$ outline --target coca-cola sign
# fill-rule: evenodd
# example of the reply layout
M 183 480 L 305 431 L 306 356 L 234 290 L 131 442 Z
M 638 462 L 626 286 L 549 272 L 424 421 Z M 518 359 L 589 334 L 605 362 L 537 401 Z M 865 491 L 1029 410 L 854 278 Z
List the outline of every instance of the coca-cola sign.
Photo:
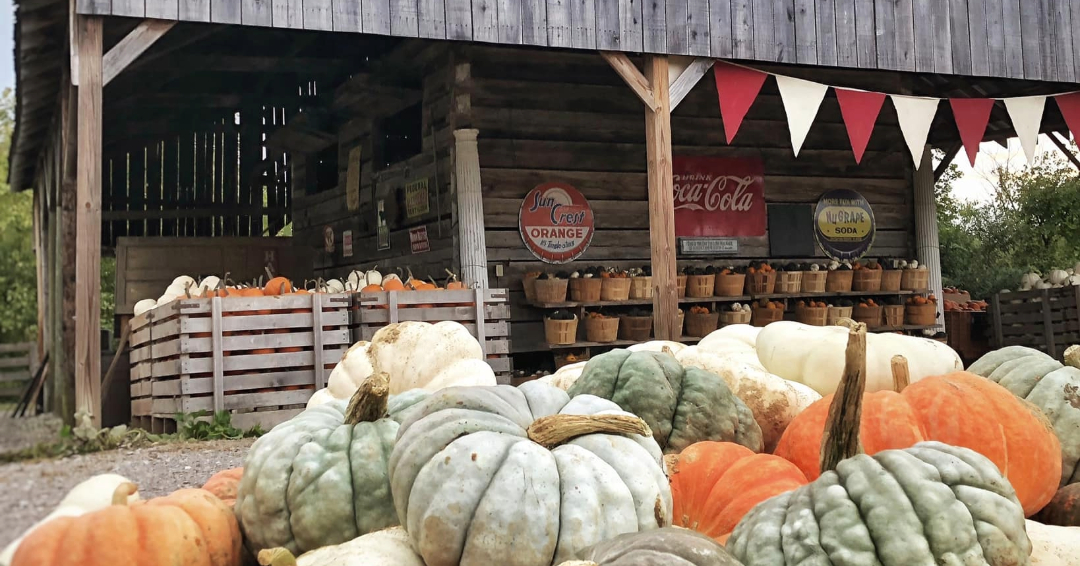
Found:
M 764 170 L 762 160 L 706 157 L 689 157 L 675 156 L 673 160 L 675 225 L 677 237 L 758 237 L 766 235 L 766 207 L 764 199 Z

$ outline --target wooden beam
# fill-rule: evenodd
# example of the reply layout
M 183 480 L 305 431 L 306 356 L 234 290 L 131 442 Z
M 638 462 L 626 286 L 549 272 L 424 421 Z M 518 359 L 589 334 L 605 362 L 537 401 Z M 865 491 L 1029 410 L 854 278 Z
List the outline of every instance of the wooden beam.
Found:
M 950 147 L 950 148 L 946 150 L 942 160 L 934 171 L 934 179 L 935 183 L 941 178 L 945 171 L 947 171 L 949 167 L 962 147 L 962 142 L 957 142 Z
M 106 85 L 169 31 L 177 23 L 173 21 L 155 20 L 149 19 L 143 21 L 104 55 L 102 63 L 103 86 Z
M 673 111 L 683 100 L 709 70 L 714 65 L 714 60 L 709 58 L 696 58 L 678 77 L 671 85 L 669 90 L 670 108 Z
M 646 113 L 647 176 L 648 183 L 652 276 L 654 290 L 653 311 L 657 340 L 677 340 L 682 332 L 677 328 L 678 300 L 676 285 L 676 250 L 674 216 L 673 182 L 668 62 L 667 56 L 646 56 L 645 76 L 653 96 L 653 104 Z
M 77 235 L 74 242 L 76 256 L 75 327 L 75 344 L 76 410 L 89 412 L 94 427 L 101 426 L 100 307 L 101 190 L 102 175 L 101 134 L 102 130 L 103 44 L 103 19 L 95 16 L 77 16 L 78 34 L 79 78 L 77 124 L 76 227 Z
M 624 53 L 601 51 L 600 54 L 651 111 L 657 111 L 656 101 L 650 83 Z M 666 85 L 669 80 L 665 77 L 663 81 Z M 667 98 L 667 90 L 665 89 L 664 97 Z
M 1072 164 L 1080 171 L 1080 161 L 1073 152 L 1067 145 L 1067 139 L 1059 139 L 1059 132 L 1053 131 L 1055 132 L 1050 132 L 1048 136 L 1051 140 Z

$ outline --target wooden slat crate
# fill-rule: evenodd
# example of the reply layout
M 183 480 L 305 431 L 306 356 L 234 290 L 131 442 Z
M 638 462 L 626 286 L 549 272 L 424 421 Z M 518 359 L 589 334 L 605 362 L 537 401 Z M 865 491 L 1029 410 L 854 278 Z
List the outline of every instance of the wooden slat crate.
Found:
M 258 424 L 265 430 L 299 413 L 315 390 L 324 387 L 329 373 L 351 342 L 348 310 L 351 298 L 343 293 L 240 298 L 187 299 L 174 301 L 132 319 L 131 382 L 132 416 L 135 424 L 156 432 L 173 430 L 177 413 L 230 411 L 235 427 L 246 429 Z
M 37 345 L 31 341 L 26 343 L 0 344 L 0 398 L 18 399 L 23 392 L 26 383 L 33 377 L 37 367 L 36 361 Z
M 388 292 L 362 293 L 354 294 L 353 337 L 355 341 L 369 341 L 380 328 L 390 323 L 409 321 L 435 322 L 454 321 L 461 323 L 483 345 L 488 364 L 493 368 L 500 383 L 509 383 L 513 368 L 510 356 L 510 314 L 509 293 L 508 289 L 464 289 L 458 290 Z
M 1053 357 L 1060 359 L 1067 347 L 1080 342 L 1080 286 L 1071 286 L 1061 288 L 1002 293 L 997 293 L 992 298 L 990 308 L 993 325 L 992 341 L 995 348 L 1013 345 L 1027 346 L 1041 350 Z

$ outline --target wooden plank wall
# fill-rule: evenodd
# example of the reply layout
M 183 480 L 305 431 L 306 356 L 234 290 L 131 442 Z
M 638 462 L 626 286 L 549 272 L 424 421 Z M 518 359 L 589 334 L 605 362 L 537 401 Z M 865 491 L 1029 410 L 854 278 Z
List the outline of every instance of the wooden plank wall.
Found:
M 1080 37 L 1073 32 L 1073 21 L 1080 21 L 1080 4 L 1072 0 L 678 0 L 631 1 L 547 2 L 532 0 L 399 0 L 361 3 L 338 0 L 245 1 L 227 0 L 182 1 L 178 12 L 176 0 L 76 0 L 78 13 L 210 21 L 285 28 L 371 33 L 403 37 L 462 40 L 506 44 L 694 55 L 773 62 L 1070 82 L 1080 79 Z
M 582 191 L 594 209 L 597 231 L 588 250 L 575 265 L 641 266 L 650 259 L 643 106 L 599 56 L 554 52 L 525 54 L 501 48 L 476 48 L 469 51 L 471 67 L 471 122 L 479 131 L 479 149 L 491 286 L 512 288 L 514 351 L 529 351 L 538 347 L 542 331 L 539 311 L 522 307 L 521 278 L 524 272 L 547 269 L 523 245 L 516 220 L 524 194 L 542 182 L 565 181 Z M 793 155 L 782 105 L 774 81 L 769 81 L 744 122 L 732 147 L 726 144 L 711 72 L 698 84 L 672 115 L 673 150 L 676 155 L 703 155 L 723 157 L 761 157 L 766 167 L 765 192 L 766 203 L 813 203 L 826 190 L 844 188 L 858 190 L 872 203 L 879 227 L 871 257 L 910 257 L 914 252 L 913 200 L 910 177 L 912 168 L 891 105 L 886 105 L 861 166 L 855 163 L 837 102 L 831 94 L 825 101 L 797 160 Z M 739 260 L 769 256 L 768 236 L 740 241 Z M 495 277 L 495 264 L 503 264 L 504 277 Z
M 322 188 L 315 194 L 298 194 L 293 209 L 295 215 L 294 237 L 312 250 L 316 277 L 344 279 L 351 270 L 376 266 L 385 274 L 397 268 L 411 269 L 417 277 L 432 277 L 440 281 L 446 278 L 445 269 L 457 270 L 456 229 L 453 219 L 451 148 L 453 141 L 450 111 L 453 94 L 451 52 L 443 46 L 427 63 L 422 84 L 423 138 L 421 154 L 378 170 L 376 165 L 380 150 L 378 121 L 387 115 L 356 114 L 342 122 L 337 133 L 338 163 L 338 182 L 336 187 Z M 428 179 L 429 213 L 410 219 L 406 217 L 403 189 L 406 184 L 424 178 Z M 350 151 L 358 145 L 361 151 L 360 208 L 351 212 L 346 205 L 345 184 Z M 376 203 L 379 199 L 384 201 L 385 213 L 390 232 L 390 249 L 377 250 Z M 411 254 L 409 228 L 427 226 L 431 251 L 419 254 Z M 307 164 L 312 157 L 298 157 L 294 167 L 296 186 L 304 187 L 306 175 L 315 174 Z M 338 89 L 335 98 L 340 101 L 361 96 L 362 84 L 347 83 Z M 343 253 L 342 232 L 352 230 L 353 255 L 347 258 Z M 333 231 L 335 242 L 334 252 L 327 252 L 324 243 L 324 229 L 329 226 Z M 376 84 L 380 76 L 376 74 L 372 78 Z M 377 99 L 371 106 L 382 106 Z

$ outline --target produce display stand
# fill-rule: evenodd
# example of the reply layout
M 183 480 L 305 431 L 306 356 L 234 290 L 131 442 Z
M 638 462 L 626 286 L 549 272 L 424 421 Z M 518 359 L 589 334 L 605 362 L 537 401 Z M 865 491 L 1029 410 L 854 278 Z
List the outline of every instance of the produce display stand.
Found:
M 351 298 L 344 294 L 297 294 L 280 296 L 182 299 L 167 303 L 132 319 L 130 364 L 132 421 L 135 425 L 153 432 L 175 431 L 177 414 L 184 413 L 229 411 L 234 427 L 246 429 L 259 424 L 265 431 L 300 412 L 314 391 L 325 386 L 329 373 L 351 342 L 348 308 Z
M 509 383 L 513 368 L 510 356 L 510 314 L 509 291 L 505 289 L 462 289 L 456 290 L 421 291 L 386 291 L 353 294 L 353 306 L 351 324 L 354 341 L 370 341 L 376 332 L 387 324 L 408 321 L 434 322 L 455 321 L 461 323 L 482 345 L 487 363 L 492 367 L 500 383 Z
M 958 353 L 967 366 L 991 350 L 989 337 L 991 326 L 987 312 L 979 311 L 944 311 L 946 333 L 948 338 L 948 345 Z
M 1070 286 L 1058 288 L 1013 292 L 999 292 L 993 296 L 990 305 L 992 324 L 992 348 L 1019 345 L 1038 349 L 1060 360 L 1066 347 L 1080 342 L 1080 287 Z

